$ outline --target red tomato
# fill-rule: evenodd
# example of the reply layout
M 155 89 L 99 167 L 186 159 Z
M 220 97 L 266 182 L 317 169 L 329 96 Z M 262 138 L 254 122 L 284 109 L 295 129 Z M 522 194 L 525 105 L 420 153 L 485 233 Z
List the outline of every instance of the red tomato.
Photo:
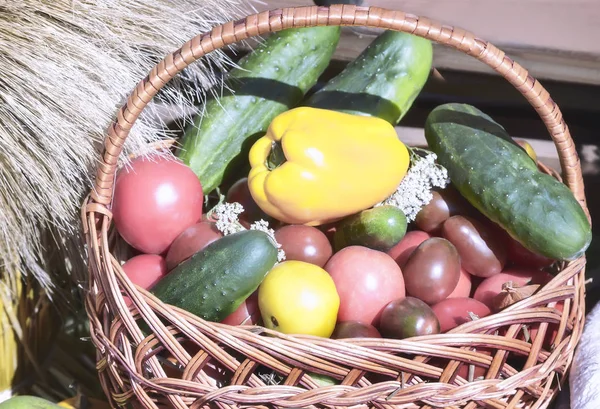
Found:
M 229 203 L 237 202 L 243 206 L 244 210 L 239 217 L 239 221 L 244 227 L 249 228 L 251 224 L 262 219 L 272 222 L 272 218 L 262 211 L 251 196 L 248 184 L 248 178 L 246 177 L 235 182 L 229 189 L 226 196 L 226 201 Z
M 240 325 L 254 325 L 258 323 L 261 317 L 258 305 L 258 291 L 255 291 L 232 313 L 223 320 L 222 323 L 235 326 Z
M 534 253 L 527 249 L 521 244 L 510 236 L 507 240 L 508 259 L 517 266 L 539 269 L 549 266 L 553 263 L 553 260 Z
M 333 255 L 324 268 L 333 277 L 340 299 L 340 305 L 338 315 L 338 321 L 358 321 L 376 326 L 383 308 L 390 302 L 406 295 L 403 275 L 401 270 L 391 257 L 382 252 L 359 246 L 349 246 Z
M 132 283 L 146 290 L 150 289 L 163 277 L 167 274 L 166 262 L 162 256 L 151 254 L 142 254 L 129 259 L 122 267 L 125 273 Z M 127 306 L 131 304 L 129 297 L 124 297 Z
M 555 342 L 558 331 L 559 323 L 555 324 L 549 324 L 546 330 L 543 347 L 550 349 L 553 343 Z M 539 324 L 530 324 L 527 328 L 529 335 L 530 340 L 529 342 L 533 343 L 537 336 L 539 328 Z M 557 310 L 562 312 L 564 308 L 564 302 L 559 302 L 554 306 Z M 523 329 L 519 334 L 519 339 L 525 340 L 525 334 Z
M 440 323 L 441 333 L 443 333 L 472 320 L 471 312 L 480 318 L 491 314 L 491 310 L 484 304 L 474 299 L 465 297 L 461 298 L 448 298 L 432 306 L 432 308 Z
M 223 235 L 216 227 L 215 223 L 208 221 L 203 221 L 189 227 L 180 234 L 173 242 L 169 248 L 166 257 L 168 272 L 192 256 L 197 252 L 203 249 L 211 243 L 223 237 Z
M 523 286 L 527 284 L 545 284 L 551 280 L 552 276 L 548 273 L 537 270 L 518 268 L 507 268 L 502 272 L 494 276 L 489 277 L 482 281 L 477 287 L 474 293 L 473 298 L 493 309 L 493 298 L 502 291 L 503 284 L 511 281 L 518 286 Z
M 468 381 L 469 381 L 469 376 L 470 364 L 464 362 L 459 365 L 457 372 L 457 375 Z M 488 369 L 483 367 L 473 365 L 473 375 L 472 380 L 475 380 L 486 375 Z M 485 355 L 491 356 L 491 352 L 488 350 L 483 350 L 477 349 L 479 350 L 475 351 Z
M 161 278 L 167 274 L 166 263 L 162 256 L 151 254 L 142 254 L 129 259 L 122 267 L 125 273 L 133 283 L 145 289 L 151 289 Z
M 428 239 L 432 237 L 430 234 L 423 231 L 418 230 L 414 230 L 407 233 L 400 242 L 386 253 L 393 258 L 402 269 L 406 262 L 414 250 L 423 242 Z
M 116 228 L 125 241 L 143 253 L 152 254 L 163 254 L 179 234 L 202 218 L 203 192 L 200 181 L 191 169 L 178 160 L 156 156 L 152 158 L 137 158 L 132 161 L 131 166 L 120 170 L 116 179 L 112 211 Z
M 453 291 L 447 298 L 458 298 L 469 297 L 471 293 L 472 284 L 471 275 L 462 268 L 461 267 L 459 281 L 456 287 Z
M 467 362 L 460 362 L 456 371 L 455 372 L 456 376 L 458 376 L 468 381 L 469 381 L 469 376 L 470 364 Z M 473 381 L 477 379 L 486 375 L 488 369 L 480 366 L 473 365 L 473 374 L 472 379 Z M 444 369 L 448 363 L 448 361 L 437 358 L 433 358 L 430 362 L 431 364 Z M 476 348 L 476 352 L 486 355 L 491 356 L 491 353 L 489 349 L 480 348 Z M 456 379 L 454 375 L 449 379 L 452 381 Z

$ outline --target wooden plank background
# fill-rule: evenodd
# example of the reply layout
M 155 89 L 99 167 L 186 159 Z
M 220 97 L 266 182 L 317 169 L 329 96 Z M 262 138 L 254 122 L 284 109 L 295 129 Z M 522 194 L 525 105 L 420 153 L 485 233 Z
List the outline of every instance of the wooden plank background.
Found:
M 395 9 L 433 19 L 468 30 L 503 49 L 507 54 L 526 67 L 536 78 L 587 84 L 600 85 L 600 0 L 384 0 L 365 0 L 366 5 Z M 443 46 L 437 46 L 434 63 L 437 68 L 443 68 L 485 73 L 494 73 L 488 67 L 476 60 Z M 346 28 L 336 57 L 345 60 L 351 59 L 366 47 L 373 37 L 366 35 L 359 35 L 355 29 Z M 256 4 L 257 11 L 314 4 L 311 0 L 269 0 Z

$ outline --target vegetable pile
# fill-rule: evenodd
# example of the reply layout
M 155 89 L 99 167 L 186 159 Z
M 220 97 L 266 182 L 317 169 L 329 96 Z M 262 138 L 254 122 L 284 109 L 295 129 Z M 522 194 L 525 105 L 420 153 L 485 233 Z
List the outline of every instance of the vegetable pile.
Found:
M 380 35 L 362 55 L 316 92 L 309 92 L 323 73 L 339 40 L 339 29 L 290 29 L 272 36 L 239 63 L 243 70 L 233 72 L 229 94 L 218 103 L 208 100 L 202 121 L 186 130 L 177 157 L 137 158 L 117 175 L 113 206 L 114 222 L 119 235 L 139 253 L 124 263 L 123 269 L 133 283 L 152 292 L 158 298 L 207 320 L 234 325 L 259 325 L 284 333 L 336 338 L 363 337 L 406 338 L 447 332 L 466 322 L 493 314 L 533 294 L 552 279 L 556 262 L 575 259 L 583 254 L 591 240 L 591 227 L 579 203 L 565 185 L 538 170 L 537 159 L 530 145 L 514 142 L 501 125 L 472 105 L 447 104 L 434 108 L 424 125 L 428 148 L 407 146 L 393 127 L 403 117 L 426 82 L 431 67 L 432 49 L 429 41 L 407 34 L 389 31 Z M 545 346 L 553 344 L 556 328 L 546 334 Z M 535 330 L 523 336 L 535 338 Z

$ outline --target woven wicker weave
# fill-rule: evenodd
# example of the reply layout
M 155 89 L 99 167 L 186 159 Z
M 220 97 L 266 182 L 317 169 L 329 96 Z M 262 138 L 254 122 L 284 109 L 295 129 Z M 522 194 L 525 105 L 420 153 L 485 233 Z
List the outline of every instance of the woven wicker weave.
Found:
M 584 315 L 584 258 L 563 265 L 559 274 L 539 292 L 499 313 L 464 324 L 446 334 L 402 340 L 375 339 L 342 341 L 304 336 L 291 337 L 262 329 L 234 327 L 204 321 L 186 312 L 163 304 L 150 294 L 132 285 L 111 252 L 111 199 L 118 158 L 129 131 L 145 106 L 167 82 L 188 65 L 209 52 L 249 37 L 293 27 L 325 25 L 358 25 L 409 32 L 452 47 L 480 60 L 494 69 L 526 97 L 544 122 L 557 147 L 564 181 L 587 212 L 580 164 L 573 142 L 559 109 L 542 85 L 496 47 L 466 31 L 398 11 L 350 6 L 287 8 L 265 12 L 214 28 L 211 32 L 197 36 L 160 62 L 138 85 L 118 113 L 105 141 L 105 150 L 96 175 L 95 188 L 83 206 L 82 213 L 89 255 L 90 291 L 85 304 L 91 321 L 92 338 L 98 353 L 98 369 L 105 392 L 114 406 L 132 402 L 142 408 L 172 407 L 180 409 L 208 407 L 228 408 L 249 407 L 303 407 L 452 408 L 545 408 L 556 394 L 567 371 L 582 330 Z M 209 364 L 225 370 L 229 386 L 215 388 L 204 370 Z M 319 387 L 307 372 L 320 373 L 342 380 L 341 385 Z M 543 348 L 544 335 L 550 324 L 557 330 L 556 341 L 550 350 Z M 259 372 L 269 367 L 281 375 L 279 383 L 268 382 Z M 539 331 L 534 343 L 521 336 L 524 324 Z M 160 358 L 167 356 L 180 365 L 183 372 L 177 375 Z M 484 369 L 485 379 L 470 379 L 475 367 Z M 153 331 L 146 339 L 140 328 L 142 318 Z M 127 294 L 134 302 L 128 309 L 122 295 Z M 460 364 L 463 369 L 463 377 L 457 375 Z M 554 307 L 562 302 L 562 311 Z

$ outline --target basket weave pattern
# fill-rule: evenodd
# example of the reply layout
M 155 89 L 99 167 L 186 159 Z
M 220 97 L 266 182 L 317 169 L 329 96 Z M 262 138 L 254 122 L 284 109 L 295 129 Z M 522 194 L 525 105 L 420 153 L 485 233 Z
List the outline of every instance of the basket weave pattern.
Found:
M 141 408 L 173 407 L 180 409 L 211 407 L 225 409 L 243 407 L 375 407 L 383 409 L 416 408 L 545 408 L 555 395 L 569 366 L 583 327 L 584 313 L 584 257 L 564 265 L 553 280 L 534 295 L 498 313 L 464 324 L 448 333 L 405 340 L 378 339 L 342 341 L 305 336 L 288 336 L 261 328 L 235 327 L 205 321 L 185 311 L 164 304 L 129 281 L 113 254 L 110 206 L 118 160 L 125 139 L 142 110 L 164 85 L 187 66 L 211 51 L 250 37 L 289 28 L 323 25 L 353 25 L 404 31 L 447 45 L 478 59 L 496 70 L 528 100 L 542 119 L 557 147 L 564 181 L 587 212 L 579 159 L 561 112 L 542 85 L 496 47 L 466 31 L 398 11 L 345 5 L 328 7 L 304 7 L 280 9 L 249 16 L 242 20 L 215 27 L 212 31 L 195 37 L 155 66 L 133 91 L 108 131 L 104 153 L 96 174 L 95 187 L 81 209 L 89 256 L 90 279 L 86 307 L 90 318 L 92 339 L 97 349 L 97 366 L 103 387 L 113 407 L 130 402 Z M 224 372 L 229 386 L 215 387 L 206 371 L 209 365 Z M 341 385 L 320 387 L 309 373 L 319 373 L 341 380 Z M 164 361 L 166 356 L 177 362 L 182 372 L 168 377 Z M 543 348 L 544 336 L 551 325 L 558 333 L 551 349 Z M 274 370 L 281 376 L 275 384 L 261 375 L 265 368 Z M 532 343 L 523 327 L 538 329 L 538 335 Z M 484 368 L 484 378 L 471 379 L 475 368 Z M 147 338 L 140 328 L 143 324 L 152 330 Z M 469 368 L 469 375 L 459 374 L 460 366 Z M 125 294 L 132 302 L 129 308 L 125 302 Z M 562 311 L 554 307 L 562 302 Z

